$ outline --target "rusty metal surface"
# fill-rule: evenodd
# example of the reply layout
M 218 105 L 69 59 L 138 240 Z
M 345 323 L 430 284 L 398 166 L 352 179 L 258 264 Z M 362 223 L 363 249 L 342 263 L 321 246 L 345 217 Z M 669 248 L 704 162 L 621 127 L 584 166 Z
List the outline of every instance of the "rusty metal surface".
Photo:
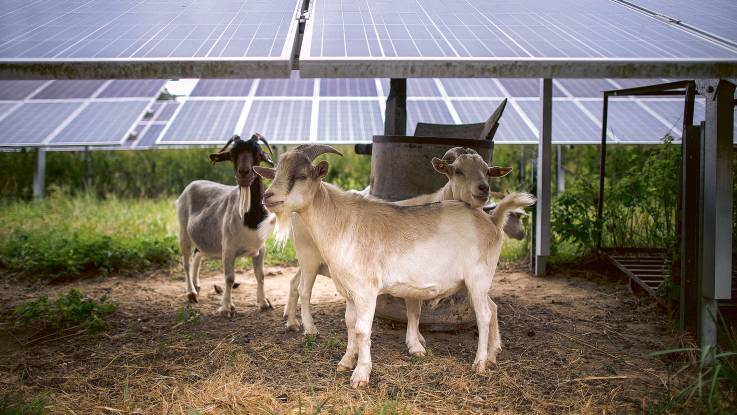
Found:
M 628 59 L 621 60 L 593 59 L 495 58 L 453 59 L 393 59 L 389 58 L 361 60 L 357 59 L 345 60 L 310 58 L 299 62 L 300 76 L 304 78 L 343 77 L 355 78 L 360 77 L 416 78 L 427 77 L 485 77 L 508 78 L 729 78 L 737 76 L 737 59 L 693 59 L 689 60 L 649 59 Z
M 667 307 L 665 300 L 656 294 L 658 288 L 666 278 L 671 278 L 671 261 L 664 249 L 650 248 L 602 248 L 600 253 L 609 261 L 622 272 L 630 278 L 630 287 L 635 288 L 634 284 L 646 292 L 651 296 L 660 304 Z
M 217 58 L 162 60 L 152 59 L 100 60 L 37 61 L 31 60 L 0 60 L 0 79 L 156 79 L 179 78 L 289 78 L 292 65 L 290 59 L 274 58 L 265 58 L 261 60 L 252 60 Z

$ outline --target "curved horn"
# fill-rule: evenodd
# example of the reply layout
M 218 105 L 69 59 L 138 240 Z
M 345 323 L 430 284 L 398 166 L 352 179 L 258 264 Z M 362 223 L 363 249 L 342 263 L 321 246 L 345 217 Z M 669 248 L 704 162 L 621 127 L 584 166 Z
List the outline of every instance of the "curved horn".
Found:
M 314 144 L 316 145 L 307 144 L 297 146 L 294 150 L 304 152 L 302 153 L 306 154 L 310 161 L 312 161 L 319 156 L 323 154 L 330 153 L 337 154 L 341 156 L 343 154 L 331 146 L 323 144 Z
M 220 152 L 222 152 L 226 150 L 226 148 L 236 140 L 240 140 L 240 137 L 237 135 L 233 135 L 219 151 Z
M 454 147 L 446 152 L 442 159 L 448 163 L 453 163 L 458 156 L 466 154 L 479 155 L 476 151 L 470 148 L 458 147 Z
M 255 139 L 264 143 L 272 159 L 274 156 L 272 149 L 267 141 L 264 136 L 258 133 L 256 133 L 252 136 L 252 140 Z

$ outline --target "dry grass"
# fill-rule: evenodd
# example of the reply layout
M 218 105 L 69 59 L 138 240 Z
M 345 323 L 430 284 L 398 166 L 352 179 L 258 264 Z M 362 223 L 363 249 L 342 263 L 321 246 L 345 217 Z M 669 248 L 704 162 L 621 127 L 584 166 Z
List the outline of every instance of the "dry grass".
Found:
M 177 270 L 165 270 L 135 278 L 115 277 L 74 283 L 90 294 L 108 293 L 120 306 L 107 333 L 93 335 L 73 332 L 35 341 L 46 334 L 13 327 L 9 309 L 25 299 L 68 289 L 68 285 L 32 286 L 7 281 L 1 294 L 2 331 L 13 335 L 0 337 L 0 372 L 0 394 L 20 390 L 29 395 L 48 392 L 50 413 L 234 414 L 249 413 L 515 413 L 613 413 L 639 411 L 669 391 L 668 361 L 645 356 L 649 352 L 678 345 L 669 323 L 649 301 L 631 296 L 621 282 L 608 280 L 597 274 L 572 271 L 540 280 L 511 269 L 498 274 L 492 295 L 500 309 L 500 323 L 504 347 L 496 366 L 479 376 L 470 371 L 477 342 L 473 331 L 458 333 L 425 333 L 429 348 L 426 359 L 408 357 L 403 341 L 404 328 L 381 321 L 375 321 L 372 348 L 374 367 L 369 390 L 353 391 L 349 385 L 349 374 L 334 372 L 345 346 L 343 307 L 339 302 L 321 301 L 313 309 L 321 335 L 311 340 L 284 330 L 279 306 L 272 312 L 260 313 L 255 306 L 251 278 L 238 277 L 246 283 L 235 292 L 239 313 L 231 320 L 211 316 L 219 300 L 213 292 L 205 294 L 197 307 L 204 314 L 200 322 L 177 322 L 176 310 L 184 304 L 183 283 Z M 287 278 L 295 270 L 271 268 L 266 282 L 271 303 L 283 305 Z M 202 283 L 205 291 L 222 277 L 211 273 Z

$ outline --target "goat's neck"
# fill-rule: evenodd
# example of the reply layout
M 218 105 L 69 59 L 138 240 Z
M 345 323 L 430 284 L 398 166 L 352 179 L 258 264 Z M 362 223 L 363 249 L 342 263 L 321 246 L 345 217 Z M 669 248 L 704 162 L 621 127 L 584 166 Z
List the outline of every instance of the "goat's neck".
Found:
M 457 199 L 453 193 L 450 182 L 447 182 L 439 191 L 435 194 L 439 193 L 440 198 L 438 199 L 442 201 L 449 200 L 457 200 Z
M 319 189 L 314 196 L 312 203 L 297 213 L 308 229 L 320 251 L 323 255 L 333 244 L 331 243 L 345 231 L 348 223 L 350 223 L 353 216 L 351 208 L 352 204 L 343 203 L 339 200 L 345 197 L 340 190 L 327 186 L 322 182 Z
M 256 177 L 249 187 L 240 187 L 240 198 L 246 197 L 248 202 L 243 208 L 243 212 L 241 212 L 243 221 L 243 225 L 253 229 L 256 229 L 261 222 L 269 215 L 262 203 L 263 188 L 263 184 L 260 177 Z

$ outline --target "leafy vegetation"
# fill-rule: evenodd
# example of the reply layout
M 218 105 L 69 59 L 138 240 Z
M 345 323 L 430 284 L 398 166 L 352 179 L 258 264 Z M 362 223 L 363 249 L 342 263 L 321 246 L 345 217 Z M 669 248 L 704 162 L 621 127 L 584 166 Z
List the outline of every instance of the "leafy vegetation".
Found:
M 15 313 L 19 323 L 24 325 L 29 324 L 40 324 L 51 327 L 57 330 L 77 326 L 92 332 L 104 330 L 108 328 L 105 317 L 115 312 L 117 306 L 108 300 L 105 294 L 98 300 L 84 296 L 78 289 L 70 289 L 67 293 L 50 302 L 48 297 L 44 296 L 16 307 Z
M 730 324 L 720 314 L 716 317 L 720 324 L 720 344 L 715 348 L 687 348 L 667 350 L 654 353 L 651 356 L 680 354 L 687 353 L 695 354 L 698 358 L 695 378 L 692 382 L 681 389 L 673 396 L 668 396 L 656 403 L 651 412 L 656 413 L 668 413 L 680 409 L 688 408 L 691 413 L 702 414 L 733 414 L 737 409 L 737 330 Z M 692 365 L 686 365 L 676 372 L 681 374 Z
M 41 415 L 47 412 L 45 408 L 46 402 L 46 398 L 43 396 L 37 396 L 29 398 L 22 394 L 17 392 L 0 395 L 0 415 Z

